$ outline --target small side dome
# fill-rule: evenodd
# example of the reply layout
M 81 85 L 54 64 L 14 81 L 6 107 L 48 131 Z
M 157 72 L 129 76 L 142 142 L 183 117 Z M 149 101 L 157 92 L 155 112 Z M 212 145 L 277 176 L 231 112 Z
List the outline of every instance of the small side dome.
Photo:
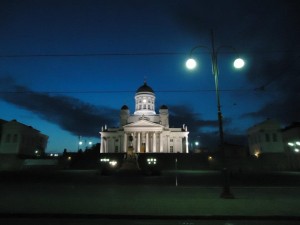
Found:
M 169 108 L 165 105 L 163 105 L 159 108 L 162 109 L 167 109 Z
M 149 86 L 148 86 L 146 82 L 143 83 L 145 84 L 141 86 L 137 89 L 136 93 L 143 92 L 149 92 L 154 93 L 153 89 Z
M 129 109 L 127 105 L 123 105 L 121 109 L 122 110 L 128 110 Z

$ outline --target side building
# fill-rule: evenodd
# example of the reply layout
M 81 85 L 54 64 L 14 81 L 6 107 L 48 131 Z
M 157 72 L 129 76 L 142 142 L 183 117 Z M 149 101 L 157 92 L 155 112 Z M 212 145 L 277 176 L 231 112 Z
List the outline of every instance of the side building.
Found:
M 107 128 L 106 126 L 102 127 L 100 134 L 101 144 L 100 153 L 115 153 L 132 151 L 136 153 L 189 153 L 188 144 L 188 135 L 187 126 L 184 125 L 180 128 L 169 128 L 169 114 L 168 107 L 164 105 L 161 106 L 159 110 L 159 114 L 156 114 L 155 109 L 155 102 L 156 98 L 153 89 L 145 83 L 137 89 L 135 96 L 135 111 L 132 116 L 127 105 L 122 106 L 120 113 L 120 126 L 117 128 Z
M 1 120 L 0 126 L 1 124 L 0 150 L 0 154 L 7 154 L 23 156 L 28 157 L 37 157 L 45 155 L 45 150 L 47 146 L 48 136 L 43 134 L 39 131 L 30 126 L 21 123 L 15 120 L 9 121 Z
M 247 134 L 249 147 L 249 151 L 250 155 L 255 155 L 257 158 L 260 154 L 267 153 L 283 153 L 284 151 L 284 147 L 282 135 L 280 125 L 277 121 L 268 119 L 268 120 L 262 122 L 251 127 L 247 130 Z

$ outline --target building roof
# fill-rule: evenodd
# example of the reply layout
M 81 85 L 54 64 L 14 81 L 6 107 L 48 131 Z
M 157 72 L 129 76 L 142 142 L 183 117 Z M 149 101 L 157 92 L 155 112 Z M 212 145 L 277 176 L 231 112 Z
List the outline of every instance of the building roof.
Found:
M 137 89 L 136 93 L 143 92 L 149 92 L 154 93 L 153 89 L 149 86 L 148 86 L 146 82 L 144 82 L 144 84 Z

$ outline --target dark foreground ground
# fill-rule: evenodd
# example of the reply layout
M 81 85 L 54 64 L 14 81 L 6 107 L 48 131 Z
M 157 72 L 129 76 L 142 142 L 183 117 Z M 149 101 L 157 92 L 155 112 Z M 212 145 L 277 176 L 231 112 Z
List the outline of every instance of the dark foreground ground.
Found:
M 119 173 L 106 176 L 102 176 L 96 170 L 84 171 L 67 171 L 30 172 L 0 172 L 0 214 L 0 224 L 133 224 L 250 224 L 300 224 L 300 172 L 283 172 L 244 174 L 231 174 L 231 190 L 235 197 L 234 199 L 223 199 L 219 197 L 222 191 L 222 174 L 217 171 L 165 171 L 159 176 L 146 176 L 139 174 L 129 174 Z

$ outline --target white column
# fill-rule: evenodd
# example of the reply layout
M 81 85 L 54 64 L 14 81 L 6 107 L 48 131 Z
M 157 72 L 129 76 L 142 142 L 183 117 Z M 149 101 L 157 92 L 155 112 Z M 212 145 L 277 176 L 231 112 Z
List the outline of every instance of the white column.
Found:
M 154 131 L 153 136 L 153 152 L 156 152 L 156 134 Z
M 133 148 L 133 150 L 135 153 L 137 149 L 136 148 L 137 143 L 136 145 L 137 138 L 136 137 L 136 133 L 135 132 L 131 134 L 133 138 L 132 144 Z
M 103 144 L 104 141 L 102 133 L 101 135 L 101 140 L 100 153 L 104 153 L 104 142 Z
M 162 138 L 163 140 L 162 135 L 162 131 L 160 134 L 160 147 L 159 152 L 163 152 L 163 141 Z
M 137 152 L 140 153 L 141 140 L 140 139 L 140 133 L 136 134 L 138 135 L 137 146 Z
M 189 153 L 189 150 L 188 145 L 189 147 L 188 140 L 188 135 L 186 135 L 186 153 Z
M 146 153 L 150 152 L 149 151 L 149 134 L 150 133 L 146 132 L 146 141 L 145 146 L 146 144 L 145 148 L 146 146 Z
M 106 136 L 105 145 L 105 151 L 103 152 L 108 153 L 108 146 L 109 148 L 108 143 L 109 142 L 107 137 Z
M 127 142 L 128 136 L 127 138 L 127 133 L 124 132 L 124 136 L 123 147 L 123 152 L 127 153 L 125 152 L 127 152 Z

